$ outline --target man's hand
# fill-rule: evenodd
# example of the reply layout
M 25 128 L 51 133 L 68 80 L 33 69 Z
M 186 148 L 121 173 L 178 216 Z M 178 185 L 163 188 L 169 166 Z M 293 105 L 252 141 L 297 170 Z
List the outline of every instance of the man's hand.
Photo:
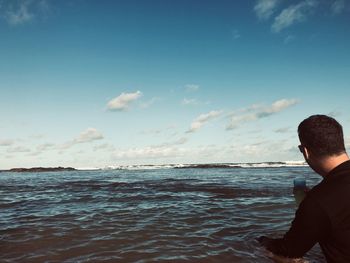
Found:
M 310 188 L 306 187 L 303 189 L 294 187 L 293 189 L 293 193 L 297 206 L 301 205 L 300 204 L 306 196 L 307 194 L 310 190 Z
M 269 238 L 265 236 L 261 236 L 256 239 L 261 245 L 267 249 L 267 256 L 272 259 L 275 263 L 307 263 L 309 262 L 301 258 L 288 258 L 281 256 L 275 254 L 270 251 L 269 250 L 269 246 L 271 246 L 273 239 Z

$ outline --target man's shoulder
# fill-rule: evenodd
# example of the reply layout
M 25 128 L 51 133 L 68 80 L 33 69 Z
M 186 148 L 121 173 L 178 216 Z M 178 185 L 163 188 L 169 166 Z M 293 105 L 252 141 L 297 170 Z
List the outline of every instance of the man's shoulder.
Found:
M 324 180 L 309 191 L 306 196 L 304 206 L 310 207 L 315 206 L 322 211 L 332 217 L 341 211 L 350 211 L 350 202 L 344 202 L 344 200 L 350 200 L 350 170 L 349 173 L 343 173 L 340 177 L 335 180 Z M 346 213 L 350 215 L 350 213 Z
M 335 174 L 330 175 L 324 179 L 318 184 L 311 189 L 308 193 L 308 197 L 309 196 L 316 199 L 322 198 L 321 199 L 334 196 L 346 194 L 350 197 L 350 169 L 349 169 L 341 171 Z
M 327 208 L 330 199 L 334 199 L 336 194 L 335 189 L 334 189 L 328 185 L 323 181 L 322 182 L 315 186 L 309 191 L 308 191 L 306 196 L 303 202 L 305 207 L 306 206 L 310 207 L 315 206 L 316 206 L 322 209 L 326 205 Z M 350 195 L 350 190 L 349 193 Z
M 322 181 L 311 189 L 307 194 L 308 199 L 313 200 L 319 200 L 317 199 L 322 198 L 329 189 L 327 185 L 326 185 L 324 181 Z

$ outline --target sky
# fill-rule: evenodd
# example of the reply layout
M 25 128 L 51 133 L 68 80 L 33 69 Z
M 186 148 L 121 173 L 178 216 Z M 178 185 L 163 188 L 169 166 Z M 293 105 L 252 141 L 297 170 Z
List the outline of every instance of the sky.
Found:
M 304 119 L 313 114 L 326 114 L 334 117 L 343 125 L 346 145 L 350 147 L 350 0 L 258 0 L 254 1 L 158 0 L 99 1 L 95 0 L 56 1 L 50 0 L 0 0 L 0 168 L 45 166 L 100 167 L 135 164 L 145 164 L 292 161 L 302 161 L 298 148 L 297 126 Z

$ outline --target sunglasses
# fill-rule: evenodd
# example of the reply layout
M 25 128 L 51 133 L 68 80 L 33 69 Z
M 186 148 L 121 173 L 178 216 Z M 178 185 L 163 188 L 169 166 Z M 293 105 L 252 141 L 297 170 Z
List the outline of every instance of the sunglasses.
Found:
M 304 153 L 304 146 L 302 145 L 298 145 L 299 151 L 302 153 Z

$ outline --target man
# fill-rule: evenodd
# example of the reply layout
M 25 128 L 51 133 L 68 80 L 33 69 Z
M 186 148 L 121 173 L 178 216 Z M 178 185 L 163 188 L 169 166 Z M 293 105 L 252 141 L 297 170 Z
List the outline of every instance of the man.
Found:
M 257 239 L 268 250 L 277 255 L 292 258 L 300 258 L 317 243 L 319 243 L 326 258 L 327 262 L 350 263 L 350 161 L 345 149 L 342 126 L 333 118 L 323 115 L 313 115 L 301 122 L 298 128 L 298 132 L 300 143 L 299 148 L 309 166 L 317 173 L 323 177 L 323 181 L 309 191 L 297 210 L 290 229 L 283 238 L 275 239 L 264 237 L 264 236 Z

